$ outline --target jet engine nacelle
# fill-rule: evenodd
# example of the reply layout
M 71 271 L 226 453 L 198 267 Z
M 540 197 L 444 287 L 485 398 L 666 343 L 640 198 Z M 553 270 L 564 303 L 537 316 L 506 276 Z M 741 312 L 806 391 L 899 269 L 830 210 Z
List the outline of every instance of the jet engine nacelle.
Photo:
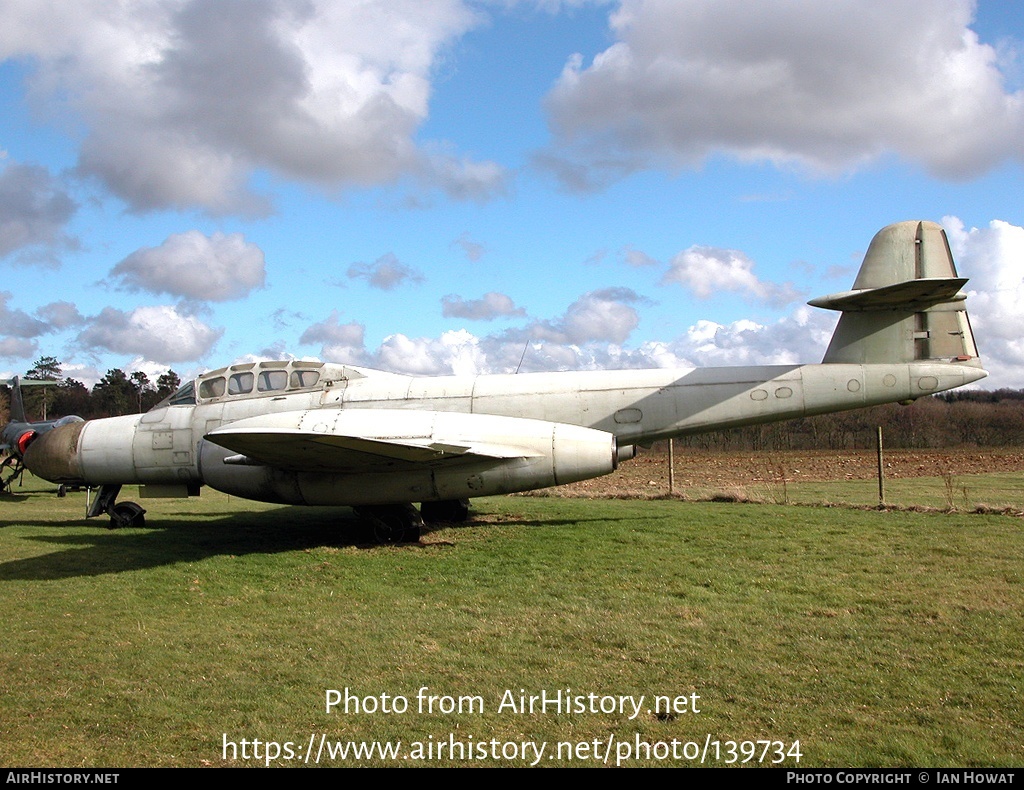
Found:
M 258 416 L 234 422 L 208 434 L 199 447 L 200 474 L 207 485 L 228 494 L 256 500 L 299 505 L 372 505 L 451 500 L 523 491 L 588 479 L 613 472 L 617 461 L 615 438 L 611 433 L 572 425 L 504 416 L 410 410 L 370 409 L 320 409 Z

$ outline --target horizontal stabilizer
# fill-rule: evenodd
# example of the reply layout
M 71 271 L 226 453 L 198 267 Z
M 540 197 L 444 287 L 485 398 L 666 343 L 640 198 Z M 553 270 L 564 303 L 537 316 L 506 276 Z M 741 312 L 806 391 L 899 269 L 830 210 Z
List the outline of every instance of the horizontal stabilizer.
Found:
M 949 302 L 963 302 L 967 296 L 960 289 L 968 282 L 968 278 L 924 278 L 876 288 L 846 291 L 817 298 L 808 302 L 809 305 L 826 309 L 848 311 L 902 310 L 910 312 L 917 312 L 938 304 Z

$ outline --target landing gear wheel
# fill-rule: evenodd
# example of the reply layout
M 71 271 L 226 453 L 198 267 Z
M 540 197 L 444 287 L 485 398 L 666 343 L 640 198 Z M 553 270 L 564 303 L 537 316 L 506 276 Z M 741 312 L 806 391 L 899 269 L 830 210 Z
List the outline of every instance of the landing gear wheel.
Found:
M 110 529 L 127 528 L 140 528 L 145 526 L 145 519 L 144 515 L 146 511 L 140 506 L 133 502 L 122 502 L 114 505 L 110 513 Z
M 428 523 L 462 523 L 468 519 L 470 501 L 467 499 L 426 502 L 421 503 L 420 511 L 424 521 Z
M 399 518 L 391 514 L 381 514 L 371 519 L 374 538 L 376 542 L 382 545 L 400 543 L 403 536 L 405 527 Z
M 366 506 L 355 508 L 356 513 L 371 524 L 375 541 L 380 544 L 419 543 L 423 521 L 419 513 L 411 504 L 401 505 Z

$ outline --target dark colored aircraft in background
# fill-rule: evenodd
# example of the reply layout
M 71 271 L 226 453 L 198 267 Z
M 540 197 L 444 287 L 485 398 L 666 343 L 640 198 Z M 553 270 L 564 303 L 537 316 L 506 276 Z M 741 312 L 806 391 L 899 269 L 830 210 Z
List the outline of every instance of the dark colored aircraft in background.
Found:
M 11 387 L 10 421 L 0 433 L 0 493 L 10 491 L 14 481 L 20 477 L 25 469 L 24 454 L 29 444 L 41 435 L 64 425 L 85 421 L 79 416 L 66 416 L 54 420 L 28 421 L 26 416 L 21 388 L 25 386 L 54 386 L 57 382 L 41 380 L 23 380 L 16 376 L 0 383 Z

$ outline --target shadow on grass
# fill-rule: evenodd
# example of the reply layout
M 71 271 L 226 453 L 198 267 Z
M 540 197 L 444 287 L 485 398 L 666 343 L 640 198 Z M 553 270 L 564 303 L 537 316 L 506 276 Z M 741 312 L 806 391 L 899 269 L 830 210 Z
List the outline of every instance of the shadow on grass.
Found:
M 47 534 L 25 536 L 26 540 L 64 547 L 63 550 L 31 558 L 8 561 L 0 564 L 0 581 L 53 580 L 93 576 L 137 570 L 225 555 L 271 554 L 327 547 L 350 547 L 370 550 L 383 548 L 374 539 L 372 527 L 347 508 L 319 508 L 286 507 L 266 512 L 234 514 L 195 522 L 193 513 L 188 521 L 175 522 L 163 515 L 142 529 L 104 530 L 105 520 L 87 521 L 83 519 L 55 527 L 53 520 L 19 520 L 16 526 L 48 528 Z M 472 519 L 464 524 L 444 524 L 424 530 L 425 537 L 438 530 L 515 526 L 520 528 L 580 526 L 580 519 L 538 518 L 503 517 L 500 523 Z M 422 550 L 432 545 L 428 543 L 393 545 L 390 550 Z

